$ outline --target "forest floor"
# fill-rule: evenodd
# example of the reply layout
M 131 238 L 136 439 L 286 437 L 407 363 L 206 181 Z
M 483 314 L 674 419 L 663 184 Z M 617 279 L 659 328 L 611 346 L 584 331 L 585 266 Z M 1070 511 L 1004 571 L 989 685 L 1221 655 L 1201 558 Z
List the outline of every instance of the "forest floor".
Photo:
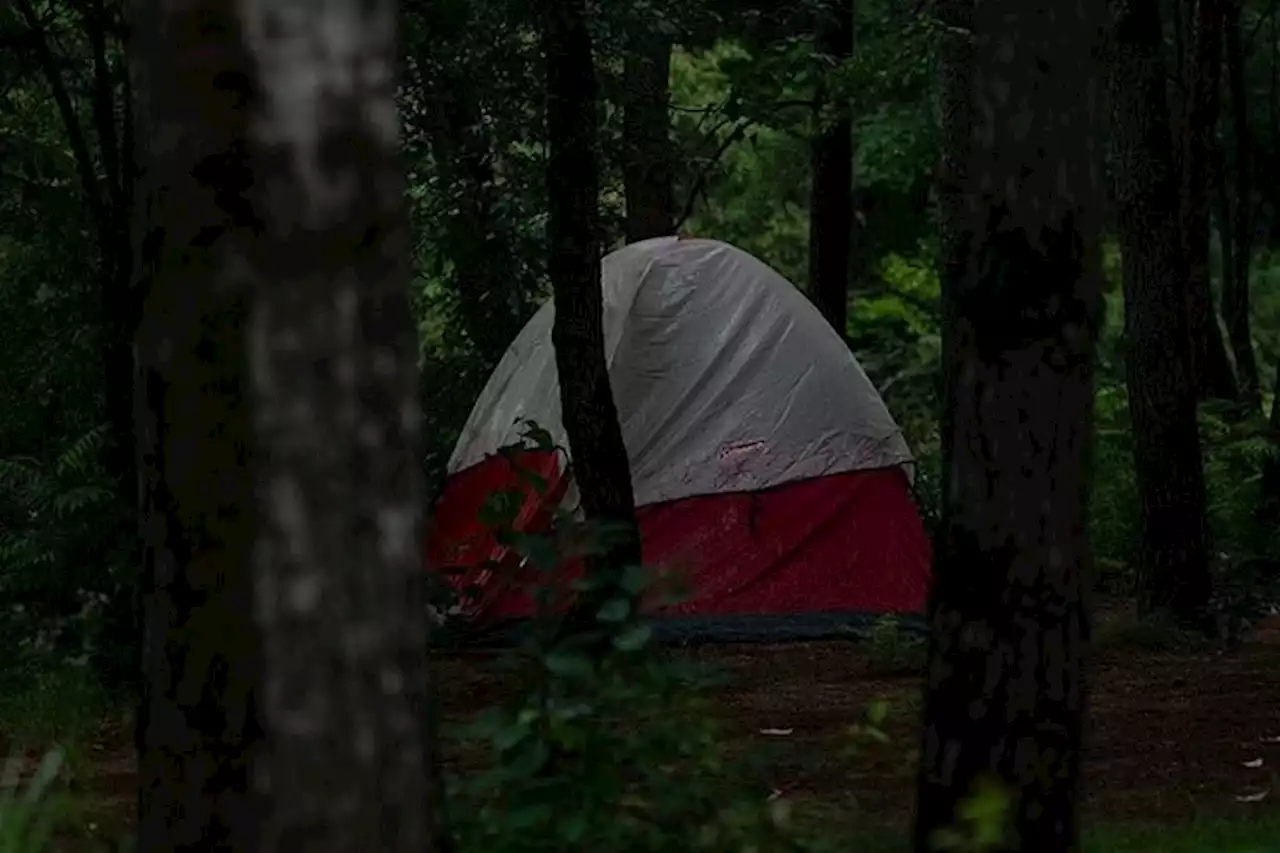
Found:
M 1280 620 L 1268 622 L 1238 650 L 1162 650 L 1159 643 L 1131 641 L 1103 643 L 1096 654 L 1090 702 L 1084 782 L 1086 823 L 1176 823 L 1209 817 L 1273 821 L 1280 817 Z M 676 652 L 717 667 L 731 678 L 716 697 L 729 733 L 742 748 L 765 747 L 775 756 L 771 783 L 777 791 L 857 823 L 897 829 L 909 821 L 921 681 L 917 675 L 883 675 L 849 642 L 809 642 L 783 645 L 708 646 Z M 100 839 L 128 832 L 133 808 L 135 775 L 130 731 L 120 718 L 112 718 L 84 733 L 73 757 L 74 785 L 86 806 L 81 823 Z M 435 673 L 449 720 L 462 720 L 509 691 L 491 671 L 486 655 L 466 655 L 438 661 Z M 846 758 L 850 728 L 876 698 L 887 699 L 890 709 L 884 728 L 891 742 L 882 748 Z
M 1280 617 L 1268 621 L 1239 650 L 1158 650 L 1158 637 L 1119 634 L 1096 651 L 1090 695 L 1084 780 L 1086 822 L 1179 822 L 1208 818 L 1280 817 Z M 922 680 L 917 674 L 885 675 L 850 642 L 808 642 L 776 645 L 706 646 L 677 652 L 727 673 L 729 684 L 716 690 L 729 736 L 746 749 L 757 745 L 774 757 L 772 785 L 781 794 L 821 805 L 862 824 L 907 825 L 912 802 Z M 501 697 L 505 690 L 478 658 L 443 661 L 436 674 L 444 696 L 446 718 L 461 719 Z M 883 726 L 890 743 L 852 755 L 850 729 L 875 699 L 887 700 L 890 711 Z

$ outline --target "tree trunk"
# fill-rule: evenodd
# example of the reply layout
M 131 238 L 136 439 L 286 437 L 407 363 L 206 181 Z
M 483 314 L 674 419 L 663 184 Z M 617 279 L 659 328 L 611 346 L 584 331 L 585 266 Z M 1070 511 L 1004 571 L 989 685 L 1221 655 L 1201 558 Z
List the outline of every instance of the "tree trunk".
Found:
M 1092 420 L 1095 344 L 1101 311 L 1099 145 L 1096 110 L 1102 93 L 1096 58 L 1106 8 L 1100 3 L 1040 4 L 1017 0 L 938 0 L 948 44 L 942 51 L 943 216 L 957 219 L 943 225 L 946 356 L 944 501 L 936 548 L 929 675 L 925 698 L 915 850 L 933 852 L 937 833 L 955 828 L 961 804 L 991 779 L 1010 795 L 1009 834 L 989 850 L 1046 853 L 1076 850 L 1085 646 L 1089 630 L 1083 587 L 1091 558 L 1085 510 L 1085 472 Z M 967 173 L 948 168 L 967 156 L 951 146 L 969 148 Z
M 1220 143 L 1213 146 L 1212 172 L 1215 196 L 1217 203 L 1217 227 L 1221 259 L 1221 290 L 1224 302 L 1233 285 L 1231 280 L 1235 272 L 1233 219 L 1230 192 L 1227 182 L 1227 167 L 1223 147 Z
M 852 115 L 847 97 L 831 98 L 823 73 L 815 97 L 809 244 L 809 290 L 814 303 L 842 338 L 847 336 L 848 297 L 854 224 Z M 833 64 L 847 61 L 853 54 L 855 35 L 854 0 L 834 0 L 821 11 L 815 39 L 816 52 L 827 62 Z
M 151 130 L 141 274 L 148 287 L 137 343 L 140 371 L 138 422 L 147 514 L 144 641 L 146 688 L 138 723 L 140 757 L 139 850 L 425 851 L 436 845 L 433 752 L 424 724 L 427 693 L 424 584 L 419 547 L 422 499 L 418 458 L 417 350 L 408 292 L 408 251 L 394 96 L 394 5 L 327 3 L 300 20 L 273 13 L 273 5 L 147 0 L 137 16 L 140 91 Z
M 1273 392 L 1273 398 L 1269 420 L 1269 432 L 1274 456 L 1264 463 L 1262 488 L 1264 499 L 1263 518 L 1274 521 L 1280 517 L 1280 363 L 1277 363 Z
M 136 732 L 139 757 L 138 850 L 143 851 L 255 850 L 262 811 L 252 793 L 252 764 L 263 742 L 253 700 L 261 655 L 253 622 L 249 564 L 254 538 L 254 486 L 244 451 L 251 441 L 250 414 L 241 391 L 247 370 L 241 327 L 246 309 L 245 292 L 220 283 L 212 241 L 229 223 L 216 198 L 221 187 L 200 181 L 201 168 L 237 157 L 236 140 L 246 133 L 242 116 L 217 102 L 217 125 L 199 109 L 221 70 L 244 67 L 232 32 L 202 33 L 197 17 L 161 0 L 140 0 L 133 18 L 135 88 L 146 133 L 139 134 L 140 162 L 146 165 L 138 187 L 139 289 L 145 296 L 135 343 L 138 371 L 136 425 L 139 460 L 144 558 L 139 584 L 143 685 Z
M 133 263 L 130 230 L 134 172 L 131 155 L 128 102 L 129 90 L 112 74 L 108 52 L 108 32 L 115 19 L 102 0 L 96 0 L 87 7 L 85 25 L 93 58 L 92 116 L 106 187 L 105 198 L 111 214 L 104 230 L 110 237 L 101 259 L 101 303 L 103 307 L 104 342 L 103 346 L 106 412 L 112 438 L 108 448 L 108 470 L 114 475 L 119 496 L 133 506 L 136 502 L 138 483 L 133 431 L 133 363 L 132 342 L 139 309 L 132 289 Z M 116 112 L 123 113 L 123 135 L 117 129 Z
M 670 134 L 669 99 L 669 76 L 673 44 L 671 36 L 640 24 L 634 42 L 625 59 L 623 86 L 623 171 L 626 212 L 626 239 L 628 243 L 674 234 L 675 229 L 674 167 L 675 155 Z
M 1223 27 L 1224 31 L 1226 64 L 1231 101 L 1235 147 L 1235 197 L 1233 270 L 1229 276 L 1225 274 L 1225 256 L 1222 299 L 1222 314 L 1236 365 L 1241 401 L 1257 412 L 1261 406 L 1259 371 L 1253 347 L 1250 314 L 1250 274 L 1253 238 L 1253 176 L 1252 141 L 1247 108 L 1248 104 L 1241 30 L 1241 0 L 1225 0 Z
M 1191 375 L 1201 398 L 1238 399 L 1239 391 L 1219 325 L 1211 289 L 1209 256 L 1210 194 L 1208 169 L 1218 119 L 1220 98 L 1222 5 L 1229 0 L 1178 0 L 1185 3 L 1183 17 L 1187 30 L 1187 76 L 1183 82 L 1188 94 L 1177 123 L 1181 141 L 1180 174 L 1181 239 L 1184 250 L 1183 263 L 1188 270 L 1186 300 L 1191 351 Z
M 543 7 L 547 97 L 549 219 L 548 224 L 549 258 L 548 267 L 554 290 L 555 319 L 552 332 L 564 422 L 583 512 L 588 521 L 620 526 L 624 532 L 609 549 L 590 565 L 593 571 L 639 562 L 640 552 L 629 463 L 610 383 L 604 348 L 597 158 L 598 139 L 597 84 L 584 0 L 551 0 Z
M 1170 343 L 1186 340 L 1185 281 L 1177 208 L 1178 178 L 1174 163 L 1162 52 L 1162 32 L 1158 0 L 1112 0 L 1113 36 L 1110 61 L 1111 130 L 1117 215 L 1123 261 L 1127 384 L 1134 439 L 1134 463 L 1141 508 L 1138 573 L 1142 604 L 1147 611 L 1169 611 L 1188 624 L 1201 625 L 1210 590 L 1206 492 L 1196 411 L 1197 397 L 1190 379 L 1188 349 Z

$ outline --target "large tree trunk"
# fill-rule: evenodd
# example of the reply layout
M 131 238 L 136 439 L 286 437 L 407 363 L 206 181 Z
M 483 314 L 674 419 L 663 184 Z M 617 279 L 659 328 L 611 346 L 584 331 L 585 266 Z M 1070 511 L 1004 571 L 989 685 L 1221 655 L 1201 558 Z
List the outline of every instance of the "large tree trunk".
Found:
M 1248 117 L 1248 107 L 1241 28 L 1241 0 L 1226 0 L 1223 24 L 1228 85 L 1231 97 L 1235 152 L 1235 213 L 1233 217 L 1233 266 L 1229 276 L 1224 267 L 1222 301 L 1222 314 L 1236 365 L 1241 400 L 1256 412 L 1261 404 L 1259 372 L 1253 347 L 1250 314 L 1250 275 L 1254 225 L 1252 140 Z
M 1148 611 L 1167 610 L 1188 623 L 1200 624 L 1210 591 L 1206 493 L 1196 411 L 1197 395 L 1191 383 L 1188 347 L 1170 344 L 1187 340 L 1181 238 L 1177 209 L 1178 187 L 1166 100 L 1159 0 L 1112 0 L 1114 35 L 1111 48 L 1110 88 L 1113 117 L 1111 130 L 1117 213 L 1123 259 L 1127 383 L 1134 436 L 1135 469 L 1141 506 L 1141 531 L 1138 552 L 1138 572 L 1143 604 Z
M 943 210 L 943 269 L 947 333 L 943 513 L 936 544 L 930 663 L 924 710 L 915 850 L 932 852 L 936 833 L 954 827 L 962 803 L 990 778 L 1011 797 L 1010 834 L 990 850 L 1052 853 L 1076 849 L 1085 648 L 1089 631 L 1084 591 L 1090 556 L 1085 509 L 1085 466 L 1092 421 L 1095 344 L 1101 311 L 1097 107 L 1103 93 L 1096 58 L 1106 8 L 1099 2 L 1066 5 L 1015 0 L 938 0 L 938 13 L 948 32 L 942 58 Z M 968 156 L 968 174 L 950 171 Z
M 623 169 L 627 243 L 669 235 L 674 232 L 676 216 L 674 190 L 675 153 L 670 135 L 669 80 L 673 43 L 670 36 L 653 28 L 640 25 L 624 61 L 623 92 Z
M 394 4 L 330 2 L 300 19 L 277 15 L 272 5 L 145 0 L 137 17 L 140 90 L 151 133 L 141 260 L 147 295 L 136 344 L 140 369 L 138 420 L 147 518 L 144 637 L 146 685 L 137 729 L 140 754 L 139 850 L 425 851 L 435 846 L 433 752 L 423 723 L 427 695 L 424 580 L 419 550 L 422 497 L 418 459 L 417 349 L 408 293 L 408 248 L 394 99 Z
M 203 34 L 195 14 L 158 0 L 139 0 L 133 18 L 133 55 L 142 132 L 137 140 L 144 169 L 138 188 L 139 289 L 145 296 L 135 343 L 138 374 L 136 421 L 142 501 L 144 562 L 139 584 L 142 631 L 142 698 L 136 725 L 139 758 L 138 847 L 141 852 L 255 848 L 262 811 L 252 793 L 252 764 L 263 740 L 252 697 L 260 672 L 260 650 L 253 622 L 249 564 L 254 540 L 254 485 L 245 450 L 251 442 L 250 416 L 243 390 L 247 368 L 242 326 L 247 308 L 245 289 L 224 286 L 212 242 L 232 224 L 218 202 L 219 185 L 200 179 L 224 160 L 235 164 L 237 140 L 246 134 L 243 115 L 216 101 L 217 124 L 200 111 L 220 71 L 244 67 L 233 32 Z
M 547 123 L 550 152 L 547 172 L 550 208 L 548 225 L 549 257 L 548 267 L 554 290 L 555 319 L 552 331 L 564 423 L 583 512 L 588 521 L 620 526 L 623 532 L 605 554 L 590 562 L 593 571 L 639 562 L 640 552 L 629 463 L 612 392 L 604 348 L 597 158 L 598 139 L 597 84 L 584 0 L 547 0 L 542 11 L 544 22 L 543 40 L 547 70 Z
M 1191 354 L 1191 375 L 1201 398 L 1238 399 L 1239 391 L 1218 321 L 1210 280 L 1210 202 L 1209 166 L 1220 106 L 1222 5 L 1230 0 L 1175 0 L 1184 4 L 1182 14 L 1186 29 L 1187 59 L 1183 84 L 1188 94 L 1177 119 L 1175 138 L 1182 140 L 1179 148 L 1181 239 L 1184 248 L 1183 263 L 1187 270 L 1186 297 Z
M 842 337 L 846 337 L 854 219 L 852 118 L 848 97 L 832 98 L 822 76 L 815 96 L 809 243 L 809 291 L 814 304 Z M 854 0 L 833 0 L 821 10 L 815 40 L 816 51 L 828 63 L 844 62 L 853 55 L 855 35 Z

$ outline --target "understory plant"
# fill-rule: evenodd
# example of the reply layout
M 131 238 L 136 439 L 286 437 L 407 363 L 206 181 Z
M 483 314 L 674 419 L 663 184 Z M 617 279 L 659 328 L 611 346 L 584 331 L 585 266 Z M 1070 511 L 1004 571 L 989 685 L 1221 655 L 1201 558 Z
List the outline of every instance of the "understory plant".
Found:
M 798 849 L 800 842 L 790 828 L 787 801 L 776 797 L 749 757 L 733 754 L 704 692 L 717 679 L 713 672 L 669 658 L 656 647 L 638 609 L 641 599 L 654 592 L 655 578 L 641 566 L 617 566 L 574 581 L 572 592 L 602 602 L 590 620 L 565 621 L 552 602 L 554 584 L 539 585 L 538 596 L 546 608 L 500 665 L 510 670 L 519 687 L 512 697 L 450 732 L 477 761 L 470 771 L 449 779 L 449 816 L 459 850 L 510 853 L 556 849 L 588 849 L 623 853 L 670 851 L 777 851 Z M 484 516 L 496 536 L 549 578 L 569 561 L 603 553 L 611 530 L 560 514 L 549 531 L 515 531 L 510 523 L 518 506 L 512 496 L 494 495 Z M 550 437 L 530 424 L 523 446 L 545 446 Z

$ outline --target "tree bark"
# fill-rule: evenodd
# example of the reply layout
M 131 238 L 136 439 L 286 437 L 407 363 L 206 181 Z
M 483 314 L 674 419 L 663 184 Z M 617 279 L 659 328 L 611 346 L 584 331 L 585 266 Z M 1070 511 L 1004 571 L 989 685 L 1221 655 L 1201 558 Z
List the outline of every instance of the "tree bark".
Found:
M 1209 230 L 1211 202 L 1208 171 L 1220 106 L 1222 7 L 1227 0 L 1177 0 L 1185 4 L 1182 17 L 1185 22 L 1188 60 L 1183 84 L 1188 94 L 1177 122 L 1179 130 L 1176 135 L 1181 141 L 1179 164 L 1181 179 L 1181 238 L 1184 249 L 1183 263 L 1188 271 L 1186 298 L 1191 354 L 1191 375 L 1201 398 L 1238 399 L 1239 391 L 1219 325 L 1210 283 Z
M 937 0 L 948 43 L 941 54 L 943 166 L 943 241 L 943 288 L 946 322 L 944 500 L 936 547 L 929 674 L 924 707 L 915 850 L 934 851 L 935 833 L 954 827 L 960 806 L 987 778 L 997 781 L 1010 797 L 1009 834 L 990 850 L 1047 853 L 1076 850 L 1085 650 L 1089 629 L 1083 585 L 1091 558 L 1085 510 L 1085 473 L 1092 421 L 1095 346 L 1102 302 L 1098 244 L 1101 209 L 1097 124 L 1102 82 L 1096 60 L 1105 8 L 1101 3 L 1058 4 L 1005 0 Z
M 629 463 L 605 360 L 597 160 L 598 139 L 597 84 L 584 0 L 550 0 L 542 7 L 547 97 L 549 219 L 548 223 L 549 271 L 554 290 L 555 319 L 552 330 L 564 423 L 583 512 L 588 521 L 618 526 L 623 532 L 599 558 L 588 562 L 593 573 L 640 561 L 640 547 Z
M 1276 456 L 1264 463 L 1262 488 L 1264 499 L 1263 517 L 1273 521 L 1280 517 L 1280 363 L 1277 363 L 1273 391 L 1273 399 L 1269 419 L 1269 432 L 1273 450 Z
M 809 290 L 814 304 L 842 338 L 847 337 L 848 299 L 854 224 L 852 114 L 847 97 L 832 98 L 823 72 L 815 97 L 809 244 Z M 823 61 L 834 64 L 846 61 L 853 55 L 855 36 L 854 0 L 834 0 L 821 10 L 814 46 Z
M 674 234 L 676 211 L 674 191 L 675 154 L 670 134 L 669 79 L 673 42 L 668 34 L 640 25 L 624 61 L 623 98 L 623 172 L 625 201 L 626 239 L 628 243 Z
M 1141 508 L 1138 574 L 1142 605 L 1147 612 L 1168 611 L 1186 623 L 1201 627 L 1210 592 L 1206 491 L 1196 410 L 1198 398 L 1190 378 L 1188 349 L 1170 343 L 1186 340 L 1185 279 L 1177 205 L 1179 187 L 1173 154 L 1162 52 L 1162 31 L 1158 0 L 1112 0 L 1113 35 L 1110 60 L 1111 130 L 1116 210 L 1122 251 L 1125 310 L 1126 369 L 1134 442 L 1134 463 Z
M 422 499 L 418 455 L 417 349 L 408 293 L 408 245 L 394 96 L 394 4 L 331 1 L 292 17 L 278 4 L 146 0 L 139 8 L 139 81 L 151 132 L 141 276 L 149 286 L 137 341 L 140 369 L 138 420 L 147 510 L 144 608 L 146 685 L 138 726 L 140 757 L 139 850 L 422 851 L 436 847 L 434 753 L 424 722 L 427 690 L 424 581 L 419 548 Z
M 1222 299 L 1222 312 L 1228 337 L 1235 360 L 1241 401 L 1256 413 L 1261 407 L 1259 372 L 1252 341 L 1250 301 L 1250 275 L 1254 227 L 1252 138 L 1249 121 L 1241 27 L 1242 0 L 1226 0 L 1223 25 L 1228 86 L 1231 100 L 1235 149 L 1235 213 L 1233 217 L 1233 265 L 1230 276 L 1225 274 L 1225 256 Z
M 1221 259 L 1221 289 L 1223 302 L 1233 286 L 1231 279 L 1235 273 L 1233 216 L 1230 192 L 1227 182 L 1227 167 L 1222 144 L 1216 144 L 1213 150 L 1212 177 L 1217 205 L 1217 227 Z
M 240 158 L 235 141 L 246 133 L 242 116 L 215 100 L 216 122 L 198 107 L 222 70 L 246 66 L 232 33 L 202 33 L 196 17 L 160 0 L 140 0 L 133 16 L 133 57 L 139 113 L 149 122 L 138 140 L 145 169 L 138 187 L 139 289 L 145 296 L 135 343 L 138 375 L 136 419 L 144 556 L 139 588 L 142 629 L 142 697 L 135 729 L 139 756 L 138 848 L 141 852 L 255 848 L 262 811 L 252 793 L 252 764 L 263 740 L 253 700 L 262 654 L 253 624 L 249 564 L 254 538 L 254 488 L 246 452 L 251 439 L 250 415 L 242 393 L 247 367 L 240 327 L 248 307 L 244 289 L 223 287 L 210 240 L 231 225 L 218 200 L 219 186 L 199 181 L 200 167 Z

